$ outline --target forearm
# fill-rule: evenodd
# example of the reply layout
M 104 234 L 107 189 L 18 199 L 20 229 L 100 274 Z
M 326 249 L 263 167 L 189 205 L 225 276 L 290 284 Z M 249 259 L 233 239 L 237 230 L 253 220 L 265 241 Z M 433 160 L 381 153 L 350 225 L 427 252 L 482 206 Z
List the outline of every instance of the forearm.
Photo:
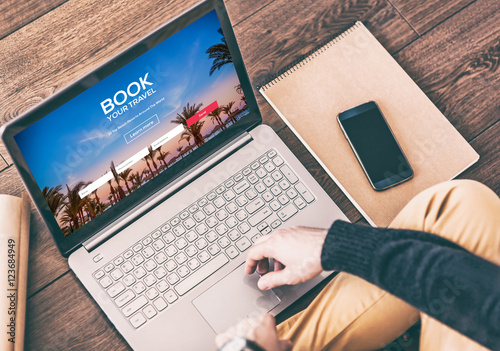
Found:
M 416 231 L 374 228 L 337 221 L 331 227 L 324 244 L 322 255 L 322 267 L 327 270 L 339 270 L 354 274 L 390 292 L 424 312 L 484 345 L 494 349 L 500 349 L 500 267 L 473 255 L 457 245 L 435 235 Z

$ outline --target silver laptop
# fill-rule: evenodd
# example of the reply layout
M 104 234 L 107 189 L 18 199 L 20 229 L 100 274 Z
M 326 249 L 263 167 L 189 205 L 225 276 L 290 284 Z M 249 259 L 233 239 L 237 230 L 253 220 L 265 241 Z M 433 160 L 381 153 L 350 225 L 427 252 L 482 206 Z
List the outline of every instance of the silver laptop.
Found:
M 326 277 L 326 273 L 308 283 L 262 292 L 256 286 L 258 275 L 245 275 L 243 269 L 246 253 L 257 238 L 278 228 L 296 225 L 327 227 L 336 219 L 348 220 L 270 127 L 264 125 L 223 2 L 211 0 L 199 4 L 130 47 L 86 76 L 2 128 L 2 137 L 39 211 L 62 254 L 67 257 L 71 268 L 120 333 L 134 350 L 198 350 L 215 349 L 214 336 L 247 316 L 268 312 L 276 315 Z

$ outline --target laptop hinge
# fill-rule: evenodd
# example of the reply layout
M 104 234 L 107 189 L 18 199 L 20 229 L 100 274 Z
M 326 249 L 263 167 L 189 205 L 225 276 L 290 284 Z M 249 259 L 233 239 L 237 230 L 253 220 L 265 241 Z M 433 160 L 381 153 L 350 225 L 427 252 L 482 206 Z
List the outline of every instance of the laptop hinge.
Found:
M 90 252 L 106 240 L 124 228 L 136 219 L 154 207 L 169 196 L 202 174 L 222 160 L 230 155 L 246 144 L 253 140 L 250 134 L 245 131 L 214 154 L 208 157 L 186 172 L 182 174 L 164 188 L 151 196 L 132 210 L 82 243 L 82 246 Z

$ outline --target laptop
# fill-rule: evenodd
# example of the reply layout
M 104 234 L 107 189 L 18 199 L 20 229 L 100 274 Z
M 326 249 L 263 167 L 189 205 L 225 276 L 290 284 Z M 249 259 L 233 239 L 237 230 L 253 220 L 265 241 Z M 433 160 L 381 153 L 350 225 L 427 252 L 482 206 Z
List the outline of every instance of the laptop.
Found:
M 257 287 L 258 274 L 244 275 L 243 266 L 248 250 L 259 237 L 279 228 L 297 225 L 329 227 L 335 219 L 348 220 L 345 216 L 271 128 L 263 124 L 256 101 L 223 1 L 209 0 L 200 3 L 131 46 L 101 66 L 16 119 L 2 127 L 2 138 L 61 254 L 68 258 L 70 267 L 115 327 L 134 350 L 185 350 L 216 349 L 214 337 L 247 316 L 268 312 L 278 314 L 326 277 L 327 272 L 307 283 L 262 292 Z

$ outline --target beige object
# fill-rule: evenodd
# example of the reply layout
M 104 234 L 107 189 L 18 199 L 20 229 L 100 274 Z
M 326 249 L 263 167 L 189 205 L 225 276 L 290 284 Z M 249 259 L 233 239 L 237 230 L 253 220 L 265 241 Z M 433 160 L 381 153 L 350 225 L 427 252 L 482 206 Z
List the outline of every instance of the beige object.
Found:
M 430 186 L 455 177 L 478 160 L 479 156 L 453 126 L 361 22 L 355 25 L 261 88 L 261 93 L 353 203 L 370 224 L 378 226 L 388 226 L 402 208 L 417 194 Z M 414 171 L 413 179 L 382 192 L 373 190 L 340 128 L 336 119 L 338 113 L 368 101 L 375 101 L 383 113 Z
M 6 195 L 0 195 L 0 277 L 0 309 L 0 327 L 6 330 L 1 333 L 4 339 L 0 341 L 1 350 L 12 350 L 19 351 L 24 349 L 24 339 L 26 304 L 27 290 L 27 272 L 29 244 L 30 203 L 27 195 L 23 194 L 22 198 Z

